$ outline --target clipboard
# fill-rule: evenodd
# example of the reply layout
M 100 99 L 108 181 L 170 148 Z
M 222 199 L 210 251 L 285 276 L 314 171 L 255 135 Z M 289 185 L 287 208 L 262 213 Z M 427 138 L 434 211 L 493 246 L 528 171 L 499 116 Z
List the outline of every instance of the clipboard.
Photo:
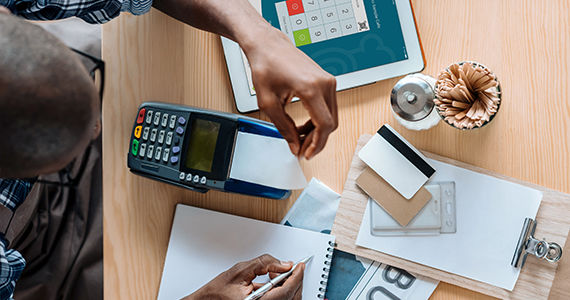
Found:
M 456 285 L 488 295 L 505 299 L 546 299 L 552 287 L 558 264 L 551 264 L 540 259 L 529 258 L 522 269 L 518 280 L 512 292 L 488 284 L 440 270 L 366 248 L 356 246 L 356 240 L 367 202 L 368 198 L 356 185 L 355 180 L 366 166 L 358 157 L 357 153 L 371 137 L 371 135 L 362 135 L 359 139 L 344 188 L 332 231 L 337 238 L 337 249 L 405 269 L 410 272 L 426 276 Z M 427 157 L 470 170 L 499 178 L 539 190 L 543 193 L 542 203 L 536 216 L 537 227 L 533 235 L 565 245 L 570 226 L 570 195 L 566 194 L 501 175 L 451 159 L 428 153 L 422 152 Z M 503 254 L 511 257 L 514 253 Z M 570 259 L 564 257 L 561 262 Z

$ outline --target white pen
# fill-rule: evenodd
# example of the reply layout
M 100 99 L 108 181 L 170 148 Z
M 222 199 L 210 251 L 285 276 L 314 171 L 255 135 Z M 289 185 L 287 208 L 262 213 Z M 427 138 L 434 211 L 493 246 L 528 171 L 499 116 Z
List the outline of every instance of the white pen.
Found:
M 279 275 L 272 279 L 267 283 L 246 297 L 244 300 L 253 300 L 258 299 L 263 296 L 263 295 L 290 275 L 295 269 L 298 265 L 299 263 L 303 263 L 306 264 L 311 260 L 313 256 L 308 256 L 310 257 L 305 258 L 293 265 L 293 267 L 288 271 Z

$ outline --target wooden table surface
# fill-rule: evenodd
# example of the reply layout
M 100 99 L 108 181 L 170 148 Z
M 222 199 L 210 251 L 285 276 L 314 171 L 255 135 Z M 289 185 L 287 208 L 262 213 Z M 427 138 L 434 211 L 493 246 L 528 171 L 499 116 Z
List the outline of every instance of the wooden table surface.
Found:
M 389 123 L 418 148 L 570 194 L 570 106 L 569 93 L 570 43 L 569 4 L 566 0 L 456 1 L 414 0 L 413 4 L 427 61 L 424 73 L 434 76 L 451 63 L 466 60 L 480 61 L 496 73 L 503 88 L 503 102 L 496 118 L 484 128 L 471 131 L 459 131 L 443 123 L 426 132 L 412 132 L 398 125 L 389 108 L 389 94 L 397 78 L 338 93 L 339 128 L 330 138 L 324 151 L 311 161 L 303 161 L 302 166 L 308 179 L 315 176 L 340 194 L 358 138 L 363 133 L 373 133 L 384 123 Z M 138 106 L 143 101 L 155 100 L 183 104 L 236 113 L 229 80 L 219 38 L 212 34 L 196 30 L 153 9 L 149 14 L 137 17 L 126 14 L 103 26 L 103 57 L 107 64 L 107 81 L 103 110 L 104 266 L 105 299 L 156 299 L 168 242 L 175 204 L 182 203 L 274 222 L 282 218 L 300 193 L 296 191 L 289 199 L 280 201 L 233 195 L 212 191 L 203 195 L 129 174 L 126 165 L 129 136 Z M 441 282 L 431 299 L 484 299 L 488 297 Z M 309 117 L 300 103 L 292 103 L 286 109 L 297 123 L 303 122 Z M 255 112 L 249 115 L 268 120 L 264 114 Z

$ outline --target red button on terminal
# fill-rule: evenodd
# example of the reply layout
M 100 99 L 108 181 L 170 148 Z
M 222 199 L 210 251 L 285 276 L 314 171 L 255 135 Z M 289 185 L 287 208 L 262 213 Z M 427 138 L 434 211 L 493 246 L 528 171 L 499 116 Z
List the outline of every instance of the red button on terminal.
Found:
M 145 115 L 145 113 L 146 109 L 144 108 L 140 110 L 138 116 L 137 121 L 136 123 L 138 124 L 143 123 Z

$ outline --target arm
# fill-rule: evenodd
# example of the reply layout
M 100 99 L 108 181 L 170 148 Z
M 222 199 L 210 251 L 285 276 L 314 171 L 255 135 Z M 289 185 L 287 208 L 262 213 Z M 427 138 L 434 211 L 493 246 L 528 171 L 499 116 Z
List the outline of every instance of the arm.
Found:
M 263 19 L 247 0 L 154 0 L 153 6 L 179 20 L 195 27 L 222 35 L 235 41 L 240 45 L 249 60 L 260 109 L 267 114 L 287 141 L 294 154 L 310 158 L 322 150 L 329 136 L 338 126 L 336 95 L 336 80 L 301 51 L 296 48 L 286 36 Z M 306 123 L 298 127 L 286 112 L 284 107 L 295 96 L 300 98 L 310 117 Z
M 255 35 L 251 31 L 252 27 L 260 30 L 266 30 L 265 21 L 249 3 L 248 0 L 234 0 L 230 1 L 222 0 L 154 0 L 153 5 L 154 7 L 179 20 L 194 27 L 207 31 L 219 34 L 238 42 L 241 41 L 245 42 L 255 38 Z M 256 25 L 256 27 L 250 26 L 251 25 Z

